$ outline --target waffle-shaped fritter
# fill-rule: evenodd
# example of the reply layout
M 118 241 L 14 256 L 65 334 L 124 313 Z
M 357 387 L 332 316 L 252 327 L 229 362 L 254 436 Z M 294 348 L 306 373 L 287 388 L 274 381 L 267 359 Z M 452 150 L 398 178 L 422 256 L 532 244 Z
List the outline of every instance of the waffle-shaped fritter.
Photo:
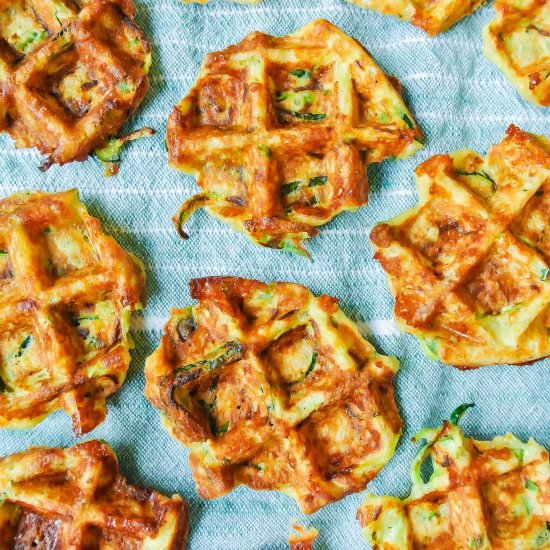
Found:
M 130 362 L 131 339 L 128 333 L 131 310 L 141 307 L 140 298 L 145 281 L 140 262 L 119 246 L 112 238 L 102 234 L 99 221 L 89 215 L 76 190 L 58 193 L 26 192 L 16 194 L 0 201 L 0 316 L 2 327 L 0 334 L 0 427 L 27 428 L 33 426 L 54 410 L 63 409 L 72 416 L 74 432 L 78 435 L 88 432 L 104 419 L 107 411 L 105 403 L 106 397 L 116 391 L 123 382 Z
M 50 550 L 183 550 L 188 530 L 188 511 L 186 503 L 177 495 L 167 498 L 153 491 L 130 485 L 119 472 L 116 454 L 107 444 L 96 440 L 92 440 L 67 449 L 38 447 L 0 459 L 0 550 L 20 550 L 34 548 Z
M 550 2 L 546 0 L 496 0 L 493 5 L 497 16 L 484 30 L 484 53 L 505 75 L 524 98 L 539 105 L 550 106 Z
M 416 26 L 422 29 L 431 37 L 447 30 L 464 17 L 474 12 L 486 0 L 361 0 L 347 0 L 362 7 L 374 10 L 383 14 L 397 17 L 402 20 L 409 21 Z
M 373 229 L 371 239 L 376 250 L 375 257 L 386 272 L 395 301 L 395 313 L 399 326 L 419 338 L 428 357 L 463 368 L 499 363 L 523 363 L 550 355 L 550 315 L 549 311 L 550 285 L 550 143 L 547 139 L 528 134 L 511 125 L 503 142 L 492 147 L 485 159 L 466 149 L 447 155 L 435 155 L 415 169 L 420 203 L 416 207 Z
M 83 0 L 80 6 L 71 1 L 55 0 L 0 0 L 0 131 L 8 132 L 15 141 L 16 147 L 36 147 L 47 157 L 40 168 L 45 169 L 55 163 L 62 164 L 76 160 L 84 161 L 93 150 L 104 147 L 110 137 L 116 135 L 122 124 L 141 102 L 148 88 L 147 74 L 151 61 L 151 49 L 147 40 L 133 20 L 133 5 L 131 0 Z
M 294 522 L 293 524 L 293 528 L 295 532 L 290 535 L 288 540 L 289 542 L 290 550 L 313 550 L 314 546 L 314 542 L 318 536 L 318 531 L 314 528 L 307 529 Z
M 184 309 L 173 309 L 159 347 L 146 361 L 146 397 L 161 411 L 163 424 L 174 437 L 190 449 L 190 462 L 199 494 L 206 499 L 222 496 L 241 483 L 257 490 L 279 490 L 294 498 L 305 513 L 313 512 L 322 506 L 364 488 L 392 456 L 401 430 L 401 421 L 395 404 L 392 381 L 398 368 L 397 359 L 378 355 L 330 296 L 315 297 L 304 286 L 288 283 L 264 283 L 232 277 L 214 277 L 190 281 L 191 294 L 200 304 Z
M 531 438 L 526 444 L 510 434 L 499 436 L 491 441 L 479 441 L 465 437 L 455 424 L 445 421 L 441 428 L 421 430 L 412 441 L 426 440 L 425 444 L 415 457 L 411 469 L 412 491 L 404 501 L 396 497 L 368 495 L 357 513 L 365 536 L 375 550 L 509 550 L 550 548 L 550 468 L 548 452 Z
M 327 21 L 318 19 L 290 36 L 276 37 L 254 32 L 237 45 L 207 56 L 196 84 L 169 116 L 167 141 L 170 165 L 196 176 L 203 192 L 187 201 L 174 220 L 181 235 L 185 237 L 182 227 L 195 208 L 202 207 L 260 245 L 306 254 L 301 242 L 317 233 L 316 228 L 343 211 L 356 209 L 367 202 L 368 188 L 366 165 L 390 157 L 407 157 L 421 147 L 420 132 L 396 89 L 359 44 Z

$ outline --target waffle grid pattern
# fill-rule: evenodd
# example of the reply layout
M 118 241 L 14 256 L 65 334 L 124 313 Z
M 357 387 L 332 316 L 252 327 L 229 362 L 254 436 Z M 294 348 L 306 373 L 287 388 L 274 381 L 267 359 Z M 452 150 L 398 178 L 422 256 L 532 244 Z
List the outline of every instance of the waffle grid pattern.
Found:
M 235 278 L 209 278 L 191 282 L 192 296 L 199 300 L 199 305 L 187 310 L 174 310 L 159 348 L 146 362 L 146 396 L 164 414 L 165 424 L 173 436 L 191 449 L 190 461 L 199 493 L 206 498 L 220 497 L 241 483 L 256 489 L 278 489 L 295 498 L 303 511 L 309 513 L 352 492 L 360 491 L 393 454 L 401 426 L 393 395 L 392 381 L 398 367 L 396 359 L 378 355 L 341 311 L 332 297 L 324 296 L 316 298 L 304 287 L 287 283 L 267 284 Z
M 526 100 L 545 106 L 550 106 L 550 4 L 545 0 L 531 0 L 517 4 L 510 0 L 497 0 L 494 4 L 496 15 L 494 19 L 484 30 L 484 38 L 483 47 L 486 57 L 498 67 Z
M 186 503 L 177 495 L 169 499 L 155 492 L 130 485 L 119 472 L 116 455 L 108 445 L 95 439 L 67 449 L 54 449 L 35 447 L 24 452 L 0 459 L 0 492 L 3 501 L 0 507 L 0 549 L 35 548 L 38 544 L 61 549 L 110 548 L 122 549 L 181 550 L 188 532 L 188 511 Z
M 525 443 L 510 434 L 499 436 L 490 441 L 480 441 L 465 437 L 457 426 L 447 421 L 441 428 L 421 430 L 414 439 L 415 443 L 424 442 L 414 459 L 411 469 L 412 488 L 410 496 L 403 500 L 395 497 L 368 495 L 357 514 L 365 536 L 375 550 L 390 548 L 417 550 L 428 548 L 445 548 L 450 550 L 471 548 L 480 550 L 526 548 L 550 548 L 550 523 L 548 519 L 548 499 L 550 495 L 550 465 L 547 451 L 532 439 Z
M 392 300 L 383 271 L 374 259 L 368 237 L 373 225 L 415 205 L 417 195 L 412 174 L 415 167 L 430 156 L 467 147 L 483 153 L 499 140 L 510 123 L 537 134 L 548 134 L 550 112 L 523 100 L 495 66 L 482 56 L 480 40 L 482 29 L 495 17 L 491 1 L 435 39 L 409 24 L 339 0 L 283 0 L 265 0 L 254 7 L 225 1 L 183 5 L 176 0 L 141 0 L 136 3 L 136 21 L 154 44 L 150 93 L 129 122 L 133 128 L 152 126 L 159 132 L 150 139 L 133 142 L 123 152 L 120 174 L 104 182 L 96 160 L 53 167 L 41 176 L 35 171 L 40 158 L 36 149 L 15 149 L 9 135 L 0 136 L 0 170 L 5 175 L 1 186 L 3 197 L 41 181 L 42 190 L 57 191 L 76 184 L 91 213 L 102 221 L 103 230 L 144 260 L 147 272 L 148 303 L 143 316 L 134 316 L 135 351 L 126 382 L 110 401 L 108 417 L 92 434 L 109 441 L 119 456 L 121 468 L 129 479 L 167 494 L 174 492 L 184 495 L 191 508 L 190 547 L 240 550 L 244 536 L 253 550 L 279 550 L 286 539 L 293 517 L 303 525 L 319 527 L 318 547 L 359 550 L 367 548 L 354 517 L 364 495 L 354 494 L 321 509 L 315 516 L 304 517 L 283 493 L 252 491 L 242 487 L 205 505 L 195 488 L 185 450 L 162 429 L 158 412 L 144 399 L 136 399 L 145 386 L 143 364 L 157 346 L 171 306 L 190 303 L 188 280 L 205 275 L 236 275 L 259 280 L 292 281 L 308 286 L 317 296 L 325 292 L 340 299 L 340 305 L 382 353 L 397 355 L 403 364 L 396 378 L 398 402 L 402 403 L 405 442 L 421 425 L 435 425 L 461 401 L 477 401 L 477 413 L 463 420 L 468 431 L 486 440 L 508 430 L 524 440 L 531 436 L 550 449 L 547 415 L 550 378 L 549 359 L 528 366 L 479 369 L 463 373 L 426 358 L 414 337 L 395 328 Z M 180 242 L 168 218 L 198 189 L 195 179 L 176 172 L 167 164 L 163 130 L 169 110 L 191 89 L 206 54 L 239 42 L 248 33 L 259 30 L 274 36 L 289 33 L 322 16 L 365 45 L 384 72 L 400 77 L 406 102 L 426 136 L 425 147 L 410 159 L 369 165 L 369 206 L 335 217 L 307 246 L 314 261 L 252 245 L 226 225 L 199 211 L 186 224 L 191 240 Z M 35 430 L 2 430 L 0 454 L 4 456 L 36 445 L 67 446 L 75 443 L 65 414 L 53 414 Z M 408 494 L 408 469 L 416 447 L 402 443 L 383 472 L 368 485 L 376 494 Z
M 432 157 L 415 170 L 420 198 L 418 206 L 391 220 L 375 227 L 371 235 L 377 258 L 388 275 L 395 299 L 395 314 L 399 323 L 405 330 L 418 336 L 430 357 L 465 368 L 495 363 L 520 363 L 544 357 L 550 352 L 548 337 L 550 289 L 548 275 L 550 262 L 548 208 L 550 189 L 550 146 L 547 140 L 539 139 L 511 126 L 502 142 L 494 146 L 485 159 L 470 151 Z
M 148 88 L 147 72 L 151 61 L 150 46 L 142 32 L 133 21 L 133 6 L 131 2 L 111 0 L 91 0 L 80 8 L 72 2 L 66 4 L 59 0 L 9 0 L 0 13 L 0 130 L 8 132 L 13 138 L 17 147 L 36 147 L 46 156 L 40 167 L 44 170 L 54 163 L 62 164 L 75 160 L 85 160 L 94 149 L 104 146 L 109 138 L 117 133 L 128 116 L 140 103 Z
M 257 243 L 269 247 L 304 252 L 300 241 L 317 234 L 315 227 L 326 223 L 337 214 L 366 204 L 368 195 L 366 164 L 390 158 L 405 158 L 422 147 L 421 134 L 398 92 L 399 82 L 391 83 L 361 46 L 327 21 L 317 20 L 289 37 L 277 38 L 254 32 L 237 45 L 207 56 L 198 80 L 188 96 L 175 108 L 168 122 L 169 160 L 174 167 L 196 175 L 204 193 L 189 200 L 174 219 L 179 228 L 196 208 L 203 206 Z
M 110 237 L 102 234 L 98 220 L 89 216 L 75 191 L 51 194 L 37 192 L 15 195 L 0 202 L 0 239 L 2 243 L 0 290 L 0 317 L 5 320 L 0 342 L 0 353 L 2 357 L 0 404 L 0 424 L 4 427 L 31 427 L 55 409 L 63 408 L 72 416 L 74 432 L 78 435 L 88 432 L 104 419 L 106 413 L 105 398 L 119 388 L 124 380 L 129 363 L 130 338 L 128 334 L 130 312 L 140 306 L 140 295 L 144 284 L 141 266 Z

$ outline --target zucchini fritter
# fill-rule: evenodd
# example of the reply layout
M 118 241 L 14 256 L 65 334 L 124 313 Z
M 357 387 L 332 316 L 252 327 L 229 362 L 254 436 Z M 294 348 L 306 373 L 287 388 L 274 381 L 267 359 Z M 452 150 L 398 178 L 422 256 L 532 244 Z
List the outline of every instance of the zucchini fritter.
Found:
M 295 522 L 293 522 L 293 528 L 295 533 L 290 534 L 288 541 L 289 542 L 290 550 L 313 550 L 314 546 L 314 542 L 318 536 L 318 531 L 314 528 L 307 529 L 303 527 Z
M 491 441 L 478 441 L 464 436 L 455 422 L 445 421 L 442 427 L 422 430 L 413 438 L 413 442 L 426 441 L 414 459 L 411 469 L 412 491 L 405 500 L 389 496 L 368 495 L 357 513 L 365 536 L 375 550 L 472 550 L 509 550 L 550 548 L 550 467 L 548 452 L 531 438 L 526 444 L 510 434 L 499 436 Z M 463 406 L 456 410 L 459 414 L 465 410 Z
M 62 164 L 76 160 L 85 160 L 90 153 L 107 145 L 110 137 L 116 135 L 122 124 L 141 102 L 148 88 L 147 74 L 151 61 L 151 49 L 147 40 L 133 20 L 133 5 L 131 0 L 91 0 L 82 2 L 82 6 L 60 0 L 2 0 L 0 7 L 0 131 L 8 132 L 15 141 L 16 147 L 36 147 L 47 157 L 40 168 L 44 170 L 54 163 Z
M 550 106 L 550 2 L 546 0 L 496 0 L 493 5 L 497 16 L 484 30 L 484 52 L 487 58 L 497 66 L 525 99 L 543 106 Z
M 304 286 L 288 283 L 264 283 L 232 277 L 213 277 L 190 281 L 191 294 L 200 304 L 184 309 L 173 309 L 159 347 L 146 361 L 146 397 L 161 411 L 163 424 L 173 437 L 190 449 L 190 463 L 200 496 L 210 498 L 222 496 L 241 484 L 260 490 L 279 490 L 296 499 L 303 512 L 309 513 L 350 493 L 362 490 L 392 456 L 401 430 L 401 421 L 395 404 L 392 381 L 399 367 L 396 358 L 379 355 L 329 296 L 314 297 Z
M 364 8 L 368 8 L 386 15 L 391 15 L 410 22 L 432 36 L 436 35 L 447 30 L 461 19 L 475 11 L 486 0 L 347 0 Z
M 529 134 L 511 125 L 503 142 L 492 147 L 485 159 L 470 150 L 462 150 L 449 155 L 436 155 L 423 163 L 415 170 L 420 203 L 414 208 L 385 223 L 375 226 L 370 236 L 376 251 L 375 257 L 386 272 L 395 301 L 395 315 L 401 328 L 419 338 L 428 357 L 463 368 L 499 363 L 524 363 L 550 355 L 550 279 L 550 142 L 545 138 Z
M 67 449 L 38 447 L 0 459 L 0 550 L 25 549 L 35 548 L 47 550 L 183 550 L 188 530 L 188 509 L 186 503 L 177 495 L 167 498 L 153 491 L 130 485 L 119 472 L 116 454 L 107 444 L 96 440 L 91 440 Z
M 317 229 L 342 211 L 355 209 L 366 204 L 369 190 L 365 165 L 391 157 L 408 157 L 421 147 L 421 134 L 396 89 L 359 44 L 327 21 L 318 19 L 290 36 L 276 37 L 254 32 L 237 45 L 207 56 L 196 84 L 170 115 L 166 132 L 170 165 L 196 177 L 204 192 L 187 200 L 174 220 L 181 236 L 186 237 L 182 227 L 194 210 L 202 207 L 260 245 L 305 254 L 302 241 L 316 234 Z
M 72 416 L 74 432 L 78 435 L 88 432 L 103 420 L 107 412 L 105 398 L 119 389 L 124 380 L 130 361 L 131 338 L 128 333 L 131 311 L 141 307 L 140 298 L 144 284 L 142 264 L 118 245 L 115 240 L 101 233 L 100 222 L 89 215 L 76 190 L 57 193 L 21 192 L 0 201 L 0 317 L 3 323 L 0 338 L 0 427 L 29 428 L 57 409 L 63 409 Z

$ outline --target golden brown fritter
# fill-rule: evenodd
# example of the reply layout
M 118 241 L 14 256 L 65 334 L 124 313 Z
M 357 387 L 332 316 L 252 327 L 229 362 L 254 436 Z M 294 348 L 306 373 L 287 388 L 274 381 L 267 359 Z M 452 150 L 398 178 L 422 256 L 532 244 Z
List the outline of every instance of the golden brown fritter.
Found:
M 190 281 L 191 295 L 200 302 L 190 308 L 173 310 L 159 347 L 146 361 L 146 396 L 161 412 L 164 425 L 175 438 L 190 449 L 190 462 L 199 494 L 205 498 L 220 497 L 242 483 L 255 489 L 279 490 L 294 498 L 306 514 L 350 493 L 362 490 L 392 456 L 401 430 L 401 422 L 394 400 L 392 382 L 399 365 L 395 358 L 379 355 L 329 296 L 314 297 L 304 286 L 288 283 L 264 283 L 232 277 L 212 277 Z
M 314 528 L 307 529 L 294 522 L 293 523 L 293 528 L 296 533 L 291 533 L 288 540 L 289 542 L 290 550 L 313 550 L 314 546 L 314 542 L 318 536 L 318 531 Z
M 412 441 L 426 441 L 414 459 L 411 469 L 412 489 L 409 497 L 402 501 L 396 497 L 368 495 L 358 512 L 358 517 L 365 536 L 375 550 L 509 550 L 550 548 L 550 467 L 548 452 L 531 438 L 526 444 L 510 434 L 499 436 L 491 441 L 478 441 L 464 436 L 456 424 L 460 415 L 468 405 L 463 405 L 439 428 L 421 430 Z
M 131 311 L 141 307 L 140 298 L 144 284 L 143 270 L 140 262 L 117 244 L 114 239 L 103 234 L 98 220 L 91 217 L 79 199 L 76 190 L 58 193 L 26 192 L 16 194 L 0 201 L 0 317 L 2 324 L 0 339 L 0 427 L 30 428 L 56 409 L 63 409 L 72 416 L 74 432 L 78 435 L 88 432 L 103 420 L 107 412 L 105 398 L 119 389 L 124 380 L 130 361 L 129 347 L 133 344 L 128 333 Z
M 546 0 L 496 0 L 493 4 L 497 17 L 484 29 L 484 53 L 505 75 L 525 99 L 543 106 L 550 106 L 550 2 Z
M 0 550 L 20 550 L 34 548 L 42 550 L 183 550 L 188 530 L 188 507 L 178 495 L 167 498 L 153 491 L 130 485 L 119 472 L 116 454 L 107 444 L 96 440 L 91 440 L 67 449 L 38 447 L 0 459 Z
M 511 125 L 503 142 L 492 147 L 485 159 L 469 150 L 431 157 L 415 170 L 420 203 L 416 207 L 373 229 L 371 236 L 376 252 L 375 257 L 386 271 L 395 301 L 395 314 L 400 327 L 418 337 L 428 357 L 463 368 L 499 363 L 523 363 L 550 355 L 549 271 L 550 261 L 550 141 L 527 133 Z
M 196 84 L 170 115 L 167 128 L 167 141 L 170 165 L 196 177 L 203 191 L 186 202 L 174 220 L 183 237 L 182 227 L 194 210 L 202 207 L 260 245 L 306 254 L 301 241 L 317 234 L 317 229 L 342 211 L 355 209 L 366 204 L 369 190 L 365 165 L 391 157 L 408 157 L 422 147 L 421 134 L 394 85 L 382 72 L 359 44 L 326 20 L 317 20 L 290 36 L 274 37 L 259 33 L 250 34 L 239 44 L 207 56 Z
M 422 29 L 431 36 L 444 32 L 464 17 L 474 12 L 486 0 L 347 0 L 350 2 L 369 9 L 407 21 Z
M 151 61 L 151 49 L 147 40 L 133 20 L 133 5 L 131 0 L 93 0 L 82 2 L 81 8 L 74 3 L 61 0 L 2 0 L 0 11 L 0 131 L 8 132 L 15 141 L 16 147 L 36 147 L 47 157 L 42 166 L 42 170 L 55 163 L 62 164 L 76 160 L 85 160 L 90 153 L 107 145 L 109 138 L 117 134 L 122 124 L 141 102 L 148 88 L 147 74 Z

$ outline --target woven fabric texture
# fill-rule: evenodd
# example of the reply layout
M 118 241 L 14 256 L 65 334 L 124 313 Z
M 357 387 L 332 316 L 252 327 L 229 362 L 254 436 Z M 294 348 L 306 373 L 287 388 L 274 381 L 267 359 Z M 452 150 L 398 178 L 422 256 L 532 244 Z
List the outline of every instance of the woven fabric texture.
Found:
M 77 187 L 93 215 L 101 219 L 104 229 L 146 264 L 148 303 L 143 316 L 133 321 L 136 347 L 126 383 L 110 401 L 107 420 L 89 435 L 109 442 L 118 454 L 121 470 L 132 482 L 149 486 L 168 495 L 177 492 L 190 501 L 191 513 L 190 549 L 261 550 L 285 549 L 292 518 L 321 531 L 316 549 L 368 549 L 354 515 L 364 495 L 353 495 L 308 517 L 301 515 L 293 500 L 283 495 L 240 488 L 217 501 L 204 501 L 197 497 L 185 450 L 163 431 L 158 414 L 143 397 L 145 359 L 157 345 L 170 307 L 189 305 L 188 279 L 195 277 L 223 274 L 270 280 L 296 281 L 307 286 L 315 293 L 328 293 L 339 298 L 344 311 L 363 326 L 380 352 L 398 356 L 402 366 L 397 378 L 397 396 L 406 428 L 394 458 L 368 488 L 375 493 L 403 496 L 409 492 L 408 465 L 417 448 L 409 442 L 411 435 L 422 426 L 436 426 L 462 401 L 478 404 L 463 420 L 464 431 L 482 439 L 510 431 L 524 439 L 531 436 L 550 449 L 549 405 L 550 359 L 521 367 L 488 367 L 466 373 L 425 359 L 415 338 L 398 333 L 392 320 L 393 303 L 381 268 L 373 259 L 368 237 L 375 222 L 387 219 L 417 203 L 412 170 L 429 156 L 468 147 L 482 153 L 501 140 L 510 122 L 528 131 L 550 135 L 550 111 L 527 104 L 481 52 L 481 30 L 494 15 L 490 3 L 442 35 L 431 39 L 409 24 L 359 8 L 341 0 L 267 0 L 254 7 L 219 1 L 204 5 L 184 5 L 175 0 L 136 0 L 137 20 L 155 45 L 150 91 L 137 114 L 125 125 L 128 131 L 147 124 L 157 129 L 157 136 L 128 144 L 118 176 L 104 180 L 102 167 L 94 159 L 38 172 L 40 157 L 34 150 L 14 150 L 11 138 L 0 136 L 0 186 L 2 197 L 21 189 L 37 188 L 48 191 Z M 262 249 L 200 211 L 188 223 L 190 241 L 178 239 L 170 219 L 182 202 L 198 190 L 194 180 L 169 168 L 164 144 L 166 120 L 171 110 L 192 85 L 206 52 L 225 48 L 256 29 L 272 34 L 286 34 L 321 16 L 329 20 L 363 43 L 383 70 L 400 78 L 407 102 L 426 135 L 426 148 L 409 160 L 369 166 L 371 192 L 369 204 L 356 213 L 341 214 L 307 244 L 314 261 L 277 251 Z M 0 430 L 0 456 L 35 445 L 64 446 L 75 444 L 67 415 L 58 412 L 30 431 Z

